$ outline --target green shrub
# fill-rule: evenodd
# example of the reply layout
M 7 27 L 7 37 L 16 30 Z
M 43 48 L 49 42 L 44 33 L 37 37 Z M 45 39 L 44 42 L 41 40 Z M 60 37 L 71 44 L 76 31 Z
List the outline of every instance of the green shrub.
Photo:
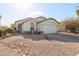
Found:
M 13 30 L 9 28 L 4 31 L 8 33 L 13 33 Z
M 4 30 L 0 30 L 0 37 L 7 35 L 9 33 L 13 33 L 13 30 L 9 28 L 8 28 Z
M 2 36 L 3 32 L 4 31 L 0 30 L 0 38 Z
M 7 31 L 5 29 L 3 32 L 3 36 L 7 34 Z

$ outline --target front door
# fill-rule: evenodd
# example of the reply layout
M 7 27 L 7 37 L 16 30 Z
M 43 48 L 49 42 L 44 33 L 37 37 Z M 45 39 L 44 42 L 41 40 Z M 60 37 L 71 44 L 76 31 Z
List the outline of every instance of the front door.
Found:
M 33 34 L 34 30 L 34 22 L 31 22 L 30 25 L 31 25 L 30 28 L 31 33 Z

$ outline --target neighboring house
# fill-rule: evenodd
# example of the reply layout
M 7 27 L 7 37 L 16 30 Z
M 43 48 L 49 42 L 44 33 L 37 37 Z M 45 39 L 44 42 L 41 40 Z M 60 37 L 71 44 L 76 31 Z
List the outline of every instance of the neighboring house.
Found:
M 59 22 L 58 22 L 53 18 L 47 18 L 40 16 L 41 17 L 31 18 L 31 17 L 17 21 L 15 22 L 16 26 L 16 30 L 22 32 L 22 33 L 27 32 L 32 32 L 36 31 L 39 32 L 43 32 L 45 34 L 52 33 L 56 33 L 58 30 L 58 26 Z

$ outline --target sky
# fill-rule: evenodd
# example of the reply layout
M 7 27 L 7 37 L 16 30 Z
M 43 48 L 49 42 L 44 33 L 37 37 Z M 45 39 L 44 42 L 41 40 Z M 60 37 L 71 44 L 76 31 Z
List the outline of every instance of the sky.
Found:
M 10 26 L 10 24 L 15 22 L 15 21 L 29 17 L 36 17 L 40 16 L 49 17 L 55 18 L 56 20 L 60 22 L 61 21 L 68 17 L 76 17 L 76 9 L 78 8 L 79 4 L 75 3 L 0 3 L 0 15 L 2 16 L 1 21 L 1 25 L 7 26 L 5 25 Z

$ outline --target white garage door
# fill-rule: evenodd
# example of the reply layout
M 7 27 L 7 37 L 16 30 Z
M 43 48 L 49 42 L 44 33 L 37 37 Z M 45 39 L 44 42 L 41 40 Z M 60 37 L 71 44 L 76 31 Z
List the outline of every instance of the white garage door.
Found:
M 42 29 L 43 30 L 45 34 L 50 33 L 56 33 L 57 31 L 57 27 L 54 25 L 44 25 Z

